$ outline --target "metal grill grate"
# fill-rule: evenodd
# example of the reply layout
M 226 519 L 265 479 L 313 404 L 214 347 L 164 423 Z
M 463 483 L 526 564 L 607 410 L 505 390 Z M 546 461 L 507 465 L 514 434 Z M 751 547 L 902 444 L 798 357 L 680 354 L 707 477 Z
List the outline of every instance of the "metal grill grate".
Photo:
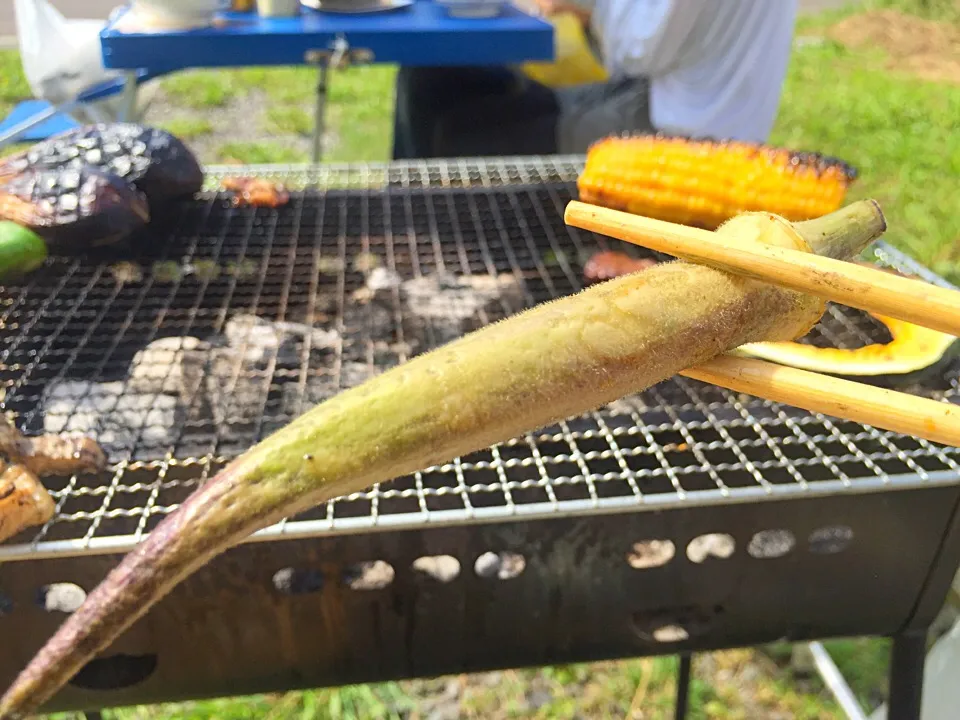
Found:
M 50 479 L 58 510 L 51 523 L 0 549 L 0 560 L 127 549 L 225 462 L 325 397 L 482 324 L 580 288 L 580 262 L 607 240 L 564 226 L 561 212 L 574 191 L 578 159 L 552 161 L 512 160 L 314 169 L 256 168 L 256 174 L 280 176 L 293 187 L 309 187 L 280 210 L 237 208 L 213 193 L 155 221 L 133 264 L 108 257 L 51 260 L 26 286 L 4 288 L 0 304 L 0 378 L 5 389 L 3 406 L 27 432 L 81 430 L 97 436 L 113 462 L 104 476 Z M 794 493 L 831 493 L 892 483 L 957 482 L 957 450 L 799 411 L 677 377 L 603 410 L 330 503 L 260 533 L 259 538 L 485 519 L 611 510 L 626 506 L 741 501 Z M 861 313 L 833 306 L 810 340 L 842 348 L 881 339 L 883 328 Z M 955 402 L 956 367 L 919 392 Z M 901 267 L 910 261 L 881 245 L 878 259 Z M 210 184 L 216 186 L 221 170 L 211 169 Z

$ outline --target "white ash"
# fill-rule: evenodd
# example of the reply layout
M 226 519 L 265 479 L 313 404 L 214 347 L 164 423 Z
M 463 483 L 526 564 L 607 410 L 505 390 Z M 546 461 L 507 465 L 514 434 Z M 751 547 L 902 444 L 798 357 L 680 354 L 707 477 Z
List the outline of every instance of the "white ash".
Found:
M 506 274 L 496 277 L 487 275 L 467 276 L 457 276 L 443 273 L 420 277 L 404 282 L 402 286 L 402 295 L 407 312 L 426 320 L 439 321 L 463 321 L 473 318 L 482 311 L 500 314 L 502 310 L 501 302 L 512 308 L 520 298 L 520 289 L 514 276 Z
M 366 279 L 366 287 L 374 293 L 400 288 L 403 283 L 402 279 L 399 274 L 394 271 L 381 267 L 377 267 L 369 273 Z
M 472 331 L 493 320 L 503 316 L 506 310 L 518 309 L 523 305 L 519 285 L 513 275 L 490 276 L 486 275 L 468 276 L 458 276 L 442 273 L 405 280 L 400 289 L 404 315 L 416 320 L 419 327 L 413 330 L 418 337 L 406 338 L 424 346 L 444 344 Z
M 162 393 L 175 395 L 196 393 L 199 387 L 207 357 L 210 350 L 210 344 L 191 336 L 183 337 L 167 337 L 152 342 L 135 355 L 129 374 L 129 392 L 151 394 Z
M 177 398 L 161 393 L 144 393 L 130 392 L 125 382 L 96 383 L 84 381 L 65 381 L 52 384 L 46 389 L 43 402 L 44 420 L 44 432 L 51 433 L 77 432 L 89 436 L 100 444 L 111 458 L 132 450 L 136 445 L 145 444 L 155 447 L 167 445 L 174 440 L 174 430 L 178 424 Z
M 210 342 L 191 336 L 161 338 L 149 344 L 135 355 L 125 381 L 98 383 L 79 380 L 55 383 L 47 388 L 43 399 L 44 431 L 52 433 L 76 432 L 86 434 L 102 445 L 111 457 L 130 453 L 135 447 L 145 445 L 155 454 L 175 442 L 189 413 L 194 420 L 212 419 L 218 428 L 229 420 L 255 418 L 261 414 L 270 380 L 269 368 L 299 367 L 304 342 L 309 338 L 311 349 L 325 351 L 339 342 L 339 333 L 294 323 L 273 323 L 248 315 L 239 315 L 227 321 L 222 337 Z
M 288 322 L 273 322 L 248 314 L 240 314 L 232 317 L 225 325 L 223 333 L 229 348 L 240 353 L 243 361 L 247 366 L 264 367 L 275 357 L 279 367 L 298 366 L 300 361 L 300 349 L 309 338 L 310 350 L 322 350 L 335 347 L 340 341 L 339 333 L 333 330 L 314 328 L 304 324 Z

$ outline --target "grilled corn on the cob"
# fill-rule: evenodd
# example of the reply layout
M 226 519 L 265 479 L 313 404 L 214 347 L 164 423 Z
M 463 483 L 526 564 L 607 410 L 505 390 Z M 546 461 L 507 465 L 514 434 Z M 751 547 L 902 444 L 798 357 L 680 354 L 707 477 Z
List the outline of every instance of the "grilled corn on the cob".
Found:
M 647 135 L 608 138 L 594 144 L 587 154 L 585 167 L 578 181 L 579 197 L 585 202 L 668 221 L 713 229 L 740 213 L 751 211 L 772 212 L 792 221 L 802 221 L 829 214 L 839 208 L 856 173 L 853 168 L 839 160 L 814 153 L 805 153 L 740 142 L 720 142 Z

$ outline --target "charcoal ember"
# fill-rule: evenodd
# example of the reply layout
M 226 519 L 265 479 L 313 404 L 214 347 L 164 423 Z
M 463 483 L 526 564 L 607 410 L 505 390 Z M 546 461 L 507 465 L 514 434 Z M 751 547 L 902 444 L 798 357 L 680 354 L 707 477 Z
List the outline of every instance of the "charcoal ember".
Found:
M 93 167 L 115 175 L 144 193 L 152 209 L 171 200 L 192 196 L 202 188 L 204 177 L 203 171 L 198 161 L 184 143 L 166 131 L 130 123 L 112 123 L 85 126 L 59 134 L 35 145 L 10 160 L 7 169 L 18 173 L 32 168 L 59 170 Z
M 144 196 L 117 176 L 93 167 L 80 166 L 63 170 L 55 169 L 31 168 L 8 179 L 0 188 L 0 217 L 31 228 L 43 237 L 51 249 L 84 249 L 113 243 L 123 239 L 149 222 L 149 212 Z

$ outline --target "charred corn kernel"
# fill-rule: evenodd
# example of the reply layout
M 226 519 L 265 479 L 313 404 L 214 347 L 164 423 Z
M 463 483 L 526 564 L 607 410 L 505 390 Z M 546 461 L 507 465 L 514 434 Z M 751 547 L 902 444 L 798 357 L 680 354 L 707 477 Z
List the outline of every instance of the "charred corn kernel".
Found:
M 855 169 L 840 160 L 821 155 L 734 141 L 720 142 L 651 135 L 607 138 L 593 145 L 587 155 L 585 167 L 577 183 L 581 201 L 673 222 L 713 229 L 740 213 L 754 211 L 772 212 L 792 221 L 802 221 L 828 214 L 838 209 L 856 175 Z

